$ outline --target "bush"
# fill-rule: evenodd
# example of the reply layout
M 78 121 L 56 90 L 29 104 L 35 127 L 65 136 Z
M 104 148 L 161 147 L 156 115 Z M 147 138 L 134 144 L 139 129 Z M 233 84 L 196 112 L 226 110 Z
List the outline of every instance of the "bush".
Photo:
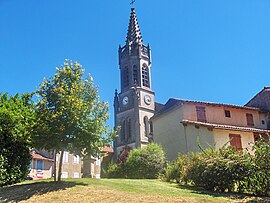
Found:
M 252 173 L 253 167 L 250 155 L 241 151 L 237 151 L 232 147 L 225 147 L 225 146 L 216 151 L 209 149 L 202 152 L 203 153 L 192 154 L 186 168 L 185 173 L 184 180 L 187 182 L 191 182 L 198 186 L 202 187 L 208 190 L 220 192 L 229 191 L 237 191 L 241 192 L 247 189 L 248 178 Z
M 270 146 L 269 141 L 264 140 L 260 140 L 256 142 L 256 143 L 253 147 L 254 151 L 255 149 L 253 161 L 255 166 L 255 170 L 254 171 L 251 175 L 249 180 L 250 184 L 250 188 L 253 193 L 257 195 L 261 195 L 268 196 L 270 195 Z
M 178 156 L 178 160 L 174 162 L 168 164 L 167 168 L 166 168 L 164 173 L 161 178 L 167 182 L 176 181 L 178 184 L 181 181 L 183 172 L 184 165 L 184 161 L 183 157 L 180 156 L 180 153 Z
M 253 145 L 254 155 L 249 154 L 245 151 L 237 151 L 234 147 L 224 145 L 221 149 L 215 150 L 212 148 L 206 149 L 199 153 L 191 153 L 187 155 L 178 156 L 178 161 L 168 165 L 168 166 L 162 178 L 167 181 L 171 181 L 176 180 L 177 182 L 180 176 L 180 182 L 183 182 L 195 185 L 211 191 L 223 192 L 228 191 L 228 192 L 235 191 L 242 193 L 244 192 L 253 193 L 262 196 L 270 196 L 270 145 L 268 140 L 260 140 Z
M 125 163 L 127 171 L 127 177 L 130 178 L 145 178 L 152 179 L 157 178 L 157 177 L 162 171 L 164 167 L 165 163 L 165 155 L 163 150 L 161 146 L 157 144 L 152 143 L 141 149 L 135 149 L 131 151 Z
M 112 163 L 110 163 L 107 168 L 104 172 L 104 176 L 102 177 L 111 178 L 126 178 L 125 166 L 124 163 L 120 164 Z
M 0 160 L 0 186 L 16 183 L 21 181 L 25 179 L 29 172 L 29 167 L 31 159 L 29 149 L 31 142 L 30 137 L 33 124 L 34 116 L 34 112 L 32 107 L 29 103 L 30 97 L 27 95 L 22 96 L 21 98 L 17 95 L 13 97 L 8 98 L 8 95 L 0 95 Z
M 152 143 L 141 149 L 135 149 L 130 152 L 125 162 L 118 164 L 110 164 L 106 172 L 106 176 L 112 178 L 121 178 L 142 179 L 146 178 L 148 179 L 152 179 L 157 178 L 159 174 L 163 171 L 165 163 L 165 155 L 163 150 L 161 146 L 157 144 Z

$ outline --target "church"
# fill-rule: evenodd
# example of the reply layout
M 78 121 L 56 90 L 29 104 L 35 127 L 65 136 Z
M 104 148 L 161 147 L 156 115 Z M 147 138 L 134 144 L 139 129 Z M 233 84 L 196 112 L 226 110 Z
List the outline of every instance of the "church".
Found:
M 115 127 L 120 126 L 119 136 L 114 140 L 114 154 L 116 161 L 127 155 L 129 151 L 135 148 L 142 148 L 150 142 L 154 142 L 161 144 L 167 156 L 168 160 L 175 160 L 179 152 L 183 153 L 200 151 L 200 147 L 206 148 L 211 146 L 217 149 L 226 144 L 232 145 L 239 150 L 247 150 L 251 151 L 250 143 L 254 142 L 260 137 L 269 138 L 270 130 L 270 121 L 269 117 L 270 107 L 270 88 L 266 87 L 244 106 L 178 99 L 174 98 L 170 98 L 165 104 L 161 104 L 155 101 L 155 94 L 152 89 L 151 80 L 151 49 L 149 44 L 144 44 L 134 8 L 132 8 L 130 16 L 126 41 L 124 46 L 119 46 L 118 55 L 119 55 L 120 83 L 120 92 L 115 91 L 114 102 L 114 115 Z

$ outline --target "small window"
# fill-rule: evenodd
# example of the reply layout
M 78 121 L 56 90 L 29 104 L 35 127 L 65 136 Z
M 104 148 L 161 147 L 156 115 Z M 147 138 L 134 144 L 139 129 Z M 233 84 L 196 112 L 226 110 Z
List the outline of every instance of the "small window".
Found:
M 125 141 L 126 137 L 126 123 L 127 122 L 123 121 L 121 131 L 122 132 L 121 141 Z
M 96 166 L 100 166 L 100 162 L 101 164 L 100 159 L 100 158 L 96 158 Z
M 68 172 L 62 172 L 61 177 L 62 178 L 68 178 Z
M 42 171 L 43 169 L 43 160 L 37 160 L 37 165 L 36 170 L 38 171 Z
M 138 70 L 136 65 L 134 65 L 133 68 L 133 82 L 134 84 L 138 84 L 139 80 L 138 82 Z
M 229 110 L 225 110 L 225 117 L 231 118 L 231 115 Z
M 75 164 L 79 164 L 80 157 L 78 155 L 74 155 L 73 158 L 73 163 Z
M 143 86 L 148 87 L 150 87 L 149 74 L 149 70 L 146 64 L 143 64 L 142 71 L 142 76 Z
M 247 124 L 249 126 L 254 126 L 254 124 L 253 115 L 249 113 L 246 114 Z
M 150 134 L 153 135 L 153 124 L 151 120 L 150 125 Z
M 263 119 L 262 121 L 262 125 L 265 125 L 265 121 Z
M 73 178 L 80 178 L 80 174 L 78 172 L 74 172 L 73 174 Z
M 197 117 L 197 121 L 202 122 L 207 122 L 206 117 L 205 107 L 196 106 Z
M 132 136 L 132 132 L 131 119 L 129 118 L 127 122 L 127 126 L 128 138 L 131 138 Z
M 149 135 L 149 121 L 147 116 L 145 116 L 144 119 L 144 134 L 147 138 Z
M 129 80 L 129 70 L 127 66 L 123 69 L 122 75 L 123 79 L 123 84 L 124 88 L 129 86 L 130 81 Z
M 63 163 L 68 163 L 68 152 L 66 151 L 64 151 L 63 158 Z
M 231 146 L 235 147 L 237 150 L 242 150 L 241 136 L 238 134 L 229 134 L 230 142 Z

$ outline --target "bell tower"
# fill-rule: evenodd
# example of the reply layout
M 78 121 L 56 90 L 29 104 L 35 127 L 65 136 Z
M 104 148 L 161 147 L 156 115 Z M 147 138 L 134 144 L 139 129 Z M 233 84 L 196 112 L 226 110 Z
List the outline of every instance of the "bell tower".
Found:
M 114 105 L 115 127 L 120 126 L 121 128 L 118 136 L 114 141 L 114 146 L 115 154 L 118 158 L 127 147 L 130 149 L 136 148 L 140 148 L 149 143 L 152 132 L 149 120 L 154 114 L 155 105 L 154 100 L 154 92 L 152 91 L 151 80 L 151 52 L 150 45 L 145 45 L 143 42 L 134 7 L 131 11 L 130 17 L 125 45 L 119 47 L 118 53 L 119 57 L 119 64 L 121 83 L 120 81 L 121 88 L 121 92 L 119 93 L 115 90 Z

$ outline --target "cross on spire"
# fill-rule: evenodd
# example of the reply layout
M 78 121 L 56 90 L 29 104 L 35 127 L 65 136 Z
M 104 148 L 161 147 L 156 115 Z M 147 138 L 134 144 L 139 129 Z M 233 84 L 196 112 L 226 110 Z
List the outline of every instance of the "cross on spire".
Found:
M 134 8 L 134 4 L 136 0 L 131 0 L 130 6 L 131 4 L 132 8 Z

